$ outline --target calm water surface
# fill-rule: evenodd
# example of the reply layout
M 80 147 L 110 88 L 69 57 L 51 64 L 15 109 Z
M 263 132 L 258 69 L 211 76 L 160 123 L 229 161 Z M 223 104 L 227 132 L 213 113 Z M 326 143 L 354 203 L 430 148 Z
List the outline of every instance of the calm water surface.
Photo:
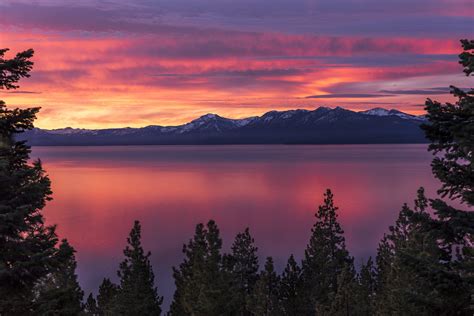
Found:
M 79 279 L 86 293 L 97 290 L 103 276 L 117 280 L 116 273 L 128 233 L 135 218 L 142 222 L 144 247 L 152 252 L 151 258 L 160 294 L 165 296 L 165 304 L 169 304 L 174 286 L 171 267 L 178 265 L 182 258 L 182 244 L 192 237 L 196 223 L 215 219 L 221 230 L 225 250 L 229 249 L 235 234 L 249 226 L 259 248 L 259 257 L 273 256 L 278 269 L 282 269 L 290 253 L 301 259 L 314 219 L 314 214 L 326 188 L 332 188 L 339 210 L 339 218 L 345 232 L 347 245 L 357 262 L 374 254 L 378 241 L 393 221 L 404 202 L 412 203 L 418 186 L 424 186 L 431 197 L 440 185 L 431 175 L 430 166 L 431 155 L 426 151 L 426 145 L 368 145 L 300 146 L 269 145 L 265 146 L 139 146 L 117 147 L 35 147 L 32 156 L 41 158 L 52 181 L 54 200 L 47 205 L 45 212 L 48 223 L 57 223 L 60 236 L 67 237 L 77 251 Z

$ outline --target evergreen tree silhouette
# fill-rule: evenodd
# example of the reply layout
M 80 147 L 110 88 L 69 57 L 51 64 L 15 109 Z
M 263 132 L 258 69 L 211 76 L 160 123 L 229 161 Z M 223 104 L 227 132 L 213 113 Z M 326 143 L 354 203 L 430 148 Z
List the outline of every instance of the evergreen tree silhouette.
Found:
M 345 247 L 345 240 L 343 235 L 343 231 L 337 220 L 337 208 L 334 204 L 332 192 L 328 189 L 325 194 L 324 203 L 320 206 L 316 215 L 316 222 L 312 229 L 312 234 L 302 262 L 302 273 L 303 283 L 302 302 L 305 314 L 314 315 L 318 310 L 318 313 L 325 313 L 329 311 L 331 305 L 330 298 L 336 295 L 338 287 L 338 277 L 344 267 L 353 261 Z
M 97 303 L 92 293 L 90 293 L 83 308 L 85 316 L 86 315 L 91 316 L 95 316 L 99 315 L 99 311 L 98 308 Z
M 293 255 L 291 255 L 283 272 L 281 276 L 279 292 L 279 296 L 281 303 L 281 310 L 284 315 L 298 315 L 302 313 L 301 290 L 302 282 L 301 269 L 298 265 Z
M 149 257 L 151 253 L 145 253 L 141 244 L 141 224 L 136 220 L 127 240 L 128 244 L 124 251 L 125 258 L 120 265 L 118 275 L 120 278 L 120 286 L 113 308 L 113 313 L 121 315 L 160 315 L 163 298 L 158 296 L 156 288 L 154 284 L 154 276 Z
M 456 255 L 455 247 L 451 244 L 446 248 L 438 229 L 439 219 L 433 218 L 427 210 L 428 202 L 424 194 L 424 190 L 420 187 L 414 210 L 404 205 L 394 226 L 390 227 L 390 232 L 383 241 L 383 247 L 379 247 L 377 274 L 376 313 L 381 314 L 391 313 L 407 315 L 417 314 L 422 315 L 469 315 L 470 286 L 470 280 L 456 269 L 464 263 L 465 259 Z
M 376 287 L 376 272 L 375 267 L 373 261 L 370 256 L 366 263 L 361 266 L 360 271 L 358 275 L 358 282 L 359 284 L 357 296 L 358 296 L 358 314 L 363 315 L 374 315 L 374 310 Z
M 260 273 L 259 278 L 253 290 L 252 295 L 248 298 L 247 307 L 251 314 L 257 316 L 262 316 L 279 315 L 281 312 L 279 298 L 279 285 L 280 279 L 274 269 L 273 258 L 268 257 L 265 263 L 264 270 Z
M 225 314 L 228 309 L 229 283 L 225 282 L 227 278 L 223 270 L 223 262 L 221 253 L 222 243 L 220 236 L 219 230 L 215 222 L 211 220 L 206 225 L 200 224 L 196 225 L 195 235 L 183 249 L 185 257 L 179 268 L 173 268 L 173 275 L 175 279 L 176 289 L 170 311 L 170 315 L 220 315 Z
M 113 315 L 113 308 L 118 292 L 118 286 L 110 281 L 108 278 L 104 278 L 99 288 L 99 292 L 97 296 L 97 301 L 98 311 L 99 315 L 106 315 L 108 316 Z
M 64 238 L 59 247 L 58 258 L 61 262 L 59 268 L 44 278 L 35 286 L 35 291 L 39 297 L 35 300 L 34 309 L 35 313 L 42 315 L 78 315 L 82 310 L 82 306 L 83 292 L 77 280 L 76 270 L 77 264 L 74 256 L 75 251 Z
M 330 310 L 329 315 L 341 316 L 350 315 L 368 315 L 359 313 L 358 290 L 359 290 L 357 280 L 356 280 L 354 268 L 352 264 L 347 264 L 340 273 L 338 277 L 338 287 L 337 291 L 334 296 L 331 300 L 331 306 Z
M 427 137 L 431 142 L 429 149 L 434 155 L 431 166 L 434 175 L 441 181 L 442 185 L 438 192 L 443 197 L 448 197 L 454 200 L 459 200 L 472 208 L 474 204 L 474 90 L 470 88 L 467 92 L 451 85 L 451 93 L 457 98 L 457 102 L 444 104 L 428 99 L 425 104 L 429 123 L 422 126 L 425 131 Z M 463 305 L 462 312 L 468 314 L 474 312 L 474 212 L 453 207 L 441 199 L 434 199 L 429 201 L 434 217 L 415 217 L 414 219 L 425 224 L 430 232 L 430 238 L 434 239 L 444 254 L 444 267 L 436 271 L 431 271 L 431 278 L 441 278 L 435 285 L 434 291 L 443 291 L 443 289 L 451 289 L 444 301 L 447 309 L 450 304 L 456 293 L 455 289 L 467 287 L 465 294 L 458 297 L 457 302 Z M 474 40 L 461 40 L 463 51 L 459 56 L 461 65 L 466 76 L 472 76 L 474 69 Z M 419 256 L 414 256 L 412 266 L 417 267 L 422 271 L 422 264 L 429 265 Z
M 231 313 L 235 315 L 248 315 L 250 314 L 246 307 L 246 303 L 253 290 L 258 277 L 259 264 L 257 254 L 257 248 L 248 228 L 246 228 L 244 232 L 237 234 L 237 235 L 231 248 L 231 254 L 226 256 L 225 257 L 225 268 L 227 273 L 229 273 L 230 283 L 230 301 L 228 309 L 228 313 Z
M 42 210 L 51 197 L 50 181 L 45 172 L 39 159 L 29 164 L 30 147 L 23 141 L 16 141 L 14 135 L 33 128 L 33 123 L 40 108 L 18 109 L 8 109 L 4 102 L 0 100 L 0 250 L 0 315 L 17 315 L 28 314 L 31 310 L 35 294 L 31 291 L 39 281 L 57 269 L 60 263 L 57 257 L 58 253 L 56 246 L 58 242 L 54 226 L 45 226 Z M 22 78 L 29 77 L 33 64 L 31 60 L 34 52 L 30 49 L 19 53 L 12 59 L 6 59 L 5 54 L 9 49 L 0 49 L 0 89 L 14 89 L 18 88 L 17 82 Z
M 442 104 L 427 98 L 425 106 L 429 123 L 422 126 L 425 131 L 427 137 L 431 142 L 429 149 L 434 155 L 431 166 L 433 173 L 442 183 L 442 188 L 438 191 L 443 197 L 447 196 L 454 199 L 458 199 L 472 206 L 474 205 L 474 120 L 474 88 L 466 92 L 451 85 L 451 93 L 458 99 L 456 103 L 450 103 Z M 460 56 L 460 62 L 464 67 L 464 73 L 468 76 L 473 74 L 474 46 L 474 41 L 461 40 L 464 51 Z

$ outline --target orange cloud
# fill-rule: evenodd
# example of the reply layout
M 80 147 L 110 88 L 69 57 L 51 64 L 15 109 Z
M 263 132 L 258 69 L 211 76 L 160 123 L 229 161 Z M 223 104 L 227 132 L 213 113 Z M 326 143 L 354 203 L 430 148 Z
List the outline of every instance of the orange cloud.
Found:
M 382 105 L 386 100 L 374 98 L 305 99 L 309 95 L 330 93 L 337 85 L 366 82 L 383 85 L 409 78 L 437 75 L 450 77 L 460 71 L 454 56 L 459 50 L 457 41 L 437 39 L 336 37 L 212 30 L 179 36 L 173 33 L 137 36 L 106 33 L 90 34 L 35 31 L 25 32 L 10 29 L 2 33 L 3 40 L 14 52 L 32 47 L 36 50 L 33 77 L 21 81 L 21 91 L 34 93 L 0 93 L 0 97 L 13 106 L 39 106 L 43 108 L 36 125 L 46 128 L 72 127 L 99 128 L 156 124 L 167 125 L 180 124 L 208 112 L 216 112 L 223 116 L 240 117 L 260 114 L 271 109 L 312 108 L 321 105 L 342 105 L 357 101 L 352 107 L 367 108 L 377 101 Z M 420 111 L 411 107 L 423 101 L 422 97 L 412 98 L 411 103 L 407 96 L 394 96 L 390 99 L 392 107 L 396 102 L 409 111 Z M 394 66 L 387 54 L 399 61 Z M 350 91 L 361 93 L 376 93 L 373 89 L 369 91 Z M 372 61 L 383 58 L 378 64 Z M 452 62 L 446 58 L 454 55 Z M 364 107 L 363 101 L 370 102 Z

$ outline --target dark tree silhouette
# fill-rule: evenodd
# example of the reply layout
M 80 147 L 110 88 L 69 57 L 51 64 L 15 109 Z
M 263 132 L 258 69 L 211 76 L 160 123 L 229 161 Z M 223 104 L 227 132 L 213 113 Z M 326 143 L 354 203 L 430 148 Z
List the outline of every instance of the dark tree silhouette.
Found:
M 246 303 L 253 290 L 258 277 L 259 264 L 258 261 L 257 252 L 258 248 L 256 246 L 248 228 L 244 232 L 237 234 L 237 235 L 231 248 L 231 254 L 224 257 L 225 272 L 229 274 L 230 282 L 230 290 L 231 294 L 229 303 L 228 312 L 237 315 L 249 315 L 249 312 L 246 308 Z
M 465 262 L 465 258 L 457 255 L 455 244 L 444 245 L 443 235 L 438 229 L 440 221 L 436 218 L 432 218 L 427 210 L 428 202 L 424 194 L 424 190 L 420 187 L 414 210 L 404 205 L 394 226 L 390 227 L 390 232 L 383 240 L 379 247 L 377 258 L 376 307 L 375 314 L 426 315 L 469 315 L 470 281 L 457 268 Z
M 468 76 L 472 73 L 474 72 L 474 52 L 473 54 L 474 46 L 474 40 L 470 40 L 464 39 L 460 41 L 464 50 L 459 56 L 460 60 L 459 63 L 464 67 L 463 72 Z
M 35 288 L 38 297 L 34 303 L 34 312 L 40 315 L 78 315 L 82 310 L 82 306 L 83 292 L 77 280 L 76 270 L 77 264 L 74 256 L 75 251 L 64 238 L 59 247 L 58 258 L 61 263 L 57 270 L 49 274 L 38 283 Z
M 0 250 L 0 315 L 15 315 L 26 314 L 30 312 L 34 297 L 32 290 L 37 282 L 55 270 L 59 264 L 56 245 L 58 241 L 55 231 L 55 227 L 45 225 L 41 211 L 51 198 L 50 180 L 45 173 L 39 160 L 29 163 L 30 148 L 24 141 L 15 141 L 14 135 L 33 128 L 33 123 L 40 108 L 18 109 L 8 109 L 3 101 L 0 101 Z M 31 59 L 33 55 L 32 49 L 19 53 L 12 59 L 6 59 L 5 54 L 8 50 L 3 48 L 0 52 L 0 89 L 18 89 L 17 83 L 21 78 L 28 77 L 33 65 Z
M 185 258 L 178 268 L 173 268 L 173 275 L 175 279 L 176 289 L 170 311 L 170 315 L 222 315 L 226 313 L 228 307 L 229 289 L 230 285 L 227 281 L 226 273 L 223 273 L 223 267 L 221 251 L 222 245 L 219 230 L 215 222 L 211 220 L 205 225 L 199 223 L 196 227 L 195 234 L 193 238 L 188 244 L 183 246 L 183 251 Z
M 331 304 L 330 299 L 335 296 L 338 288 L 338 276 L 346 265 L 351 264 L 353 260 L 346 249 L 343 231 L 337 220 L 337 213 L 338 208 L 334 205 L 333 195 L 331 191 L 327 189 L 323 205 L 320 206 L 316 214 L 316 222 L 312 229 L 312 235 L 305 251 L 305 255 L 302 264 L 303 289 L 302 296 L 302 304 L 304 304 L 305 314 L 314 315 L 316 312 L 321 313 L 327 312 L 330 308 Z
M 302 282 L 301 277 L 301 269 L 298 265 L 293 255 L 291 255 L 283 272 L 281 277 L 279 291 L 279 295 L 281 307 L 281 310 L 284 315 L 298 315 L 302 313 L 301 291 Z
M 373 315 L 374 313 L 375 296 L 376 290 L 376 271 L 371 257 L 370 256 L 366 263 L 362 265 L 359 272 L 358 277 L 359 286 L 357 295 L 358 299 L 358 313 L 361 315 Z
M 125 258 L 120 265 L 118 275 L 120 278 L 120 287 L 113 308 L 114 313 L 120 315 L 160 315 L 163 298 L 158 296 L 156 287 L 154 285 L 154 276 L 149 257 L 151 253 L 145 253 L 141 244 L 141 224 L 136 220 L 127 240 L 128 244 L 124 251 Z
M 340 273 L 338 277 L 338 288 L 336 293 L 331 301 L 331 306 L 330 310 L 329 315 L 361 315 L 361 316 L 366 314 L 359 313 L 358 290 L 359 290 L 358 285 L 355 274 L 354 268 L 352 264 L 347 264 Z
M 99 315 L 105 315 L 109 316 L 113 315 L 113 308 L 118 292 L 118 286 L 110 281 L 108 278 L 104 278 L 99 288 L 99 292 L 97 296 L 97 301 L 98 311 Z
M 84 312 L 85 315 L 90 316 L 95 316 L 99 315 L 99 311 L 98 308 L 97 303 L 92 293 L 90 293 L 83 308 Z
M 436 154 L 432 162 L 432 169 L 434 174 L 443 184 L 439 192 L 443 196 L 448 196 L 451 198 L 459 198 L 470 205 L 474 205 L 474 90 L 464 91 L 451 85 L 451 93 L 459 99 L 454 104 L 450 103 L 442 104 L 439 102 L 428 99 L 426 105 L 427 116 L 429 123 L 422 126 L 425 131 L 427 138 L 432 142 L 429 147 L 429 150 Z M 462 65 L 467 76 L 471 75 L 473 71 L 473 59 L 474 41 L 463 40 L 462 44 L 465 51 L 460 56 Z
M 457 102 L 444 104 L 428 99 L 426 105 L 429 123 L 423 126 L 427 137 L 432 142 L 429 148 L 435 155 L 432 164 L 433 174 L 443 183 L 439 192 L 442 196 L 460 200 L 470 206 L 474 206 L 474 89 L 464 91 L 451 85 L 452 94 L 458 98 Z M 459 283 L 458 277 L 470 288 L 466 293 L 471 296 L 470 306 L 474 306 L 474 239 L 474 212 L 460 210 L 448 205 L 444 200 L 436 199 L 430 201 L 435 217 L 425 221 L 425 225 L 428 225 L 431 234 L 441 248 L 447 258 L 443 259 L 448 263 L 439 273 L 446 273 L 451 276 L 438 284 L 442 289 L 454 285 L 442 283 L 449 282 Z M 461 65 L 466 76 L 471 76 L 474 71 L 474 40 L 460 40 L 464 51 L 459 56 Z
M 16 54 L 15 58 L 9 59 L 5 59 L 5 53 L 9 51 L 7 47 L 6 49 L 0 49 L 0 87 L 3 89 L 16 89 L 20 87 L 16 83 L 22 78 L 26 78 L 30 77 L 30 71 L 32 70 L 33 64 L 31 60 L 34 54 L 34 50 L 30 49 Z
M 260 273 L 259 278 L 253 290 L 252 296 L 248 298 L 247 307 L 252 315 L 259 316 L 280 315 L 279 286 L 280 281 L 279 277 L 275 271 L 272 257 L 268 257 L 265 263 L 264 270 Z

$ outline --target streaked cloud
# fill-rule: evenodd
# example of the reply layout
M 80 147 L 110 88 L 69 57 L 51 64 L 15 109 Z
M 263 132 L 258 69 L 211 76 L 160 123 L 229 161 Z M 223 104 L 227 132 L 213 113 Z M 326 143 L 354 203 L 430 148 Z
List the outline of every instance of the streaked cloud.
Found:
M 435 88 L 422 89 L 410 90 L 382 90 L 379 92 L 388 94 L 399 95 L 434 95 L 447 94 L 451 91 L 449 87 L 437 87 Z
M 41 94 L 41 92 L 32 91 L 18 90 L 9 90 L 11 91 L 6 91 L 6 93 L 13 94 Z
M 383 94 L 355 93 L 341 93 L 339 94 L 329 94 L 315 95 L 307 96 L 304 98 L 311 99 L 332 99 L 336 98 L 339 99 L 339 98 L 343 99 L 348 98 L 353 99 L 364 98 L 362 99 L 372 98 L 387 97 L 391 97 L 392 95 Z
M 449 85 L 469 86 L 456 60 L 460 50 L 459 39 L 471 35 L 474 9 L 471 1 L 457 0 L 456 5 L 447 0 L 317 0 L 275 0 L 270 7 L 267 0 L 164 0 L 160 1 L 90 0 L 79 1 L 49 0 L 3 0 L 0 4 L 0 21 L 2 45 L 11 48 L 13 52 L 33 47 L 36 51 L 33 77 L 21 81 L 21 89 L 14 93 L 0 91 L 0 95 L 8 104 L 20 106 L 43 106 L 38 122 L 40 127 L 105 127 L 179 124 L 202 114 L 212 112 L 231 117 L 258 115 L 271 109 L 314 108 L 320 105 L 345 106 L 360 110 L 375 106 L 400 108 L 415 113 L 420 113 L 426 96 L 434 95 L 442 101 L 451 98 L 447 91 Z

